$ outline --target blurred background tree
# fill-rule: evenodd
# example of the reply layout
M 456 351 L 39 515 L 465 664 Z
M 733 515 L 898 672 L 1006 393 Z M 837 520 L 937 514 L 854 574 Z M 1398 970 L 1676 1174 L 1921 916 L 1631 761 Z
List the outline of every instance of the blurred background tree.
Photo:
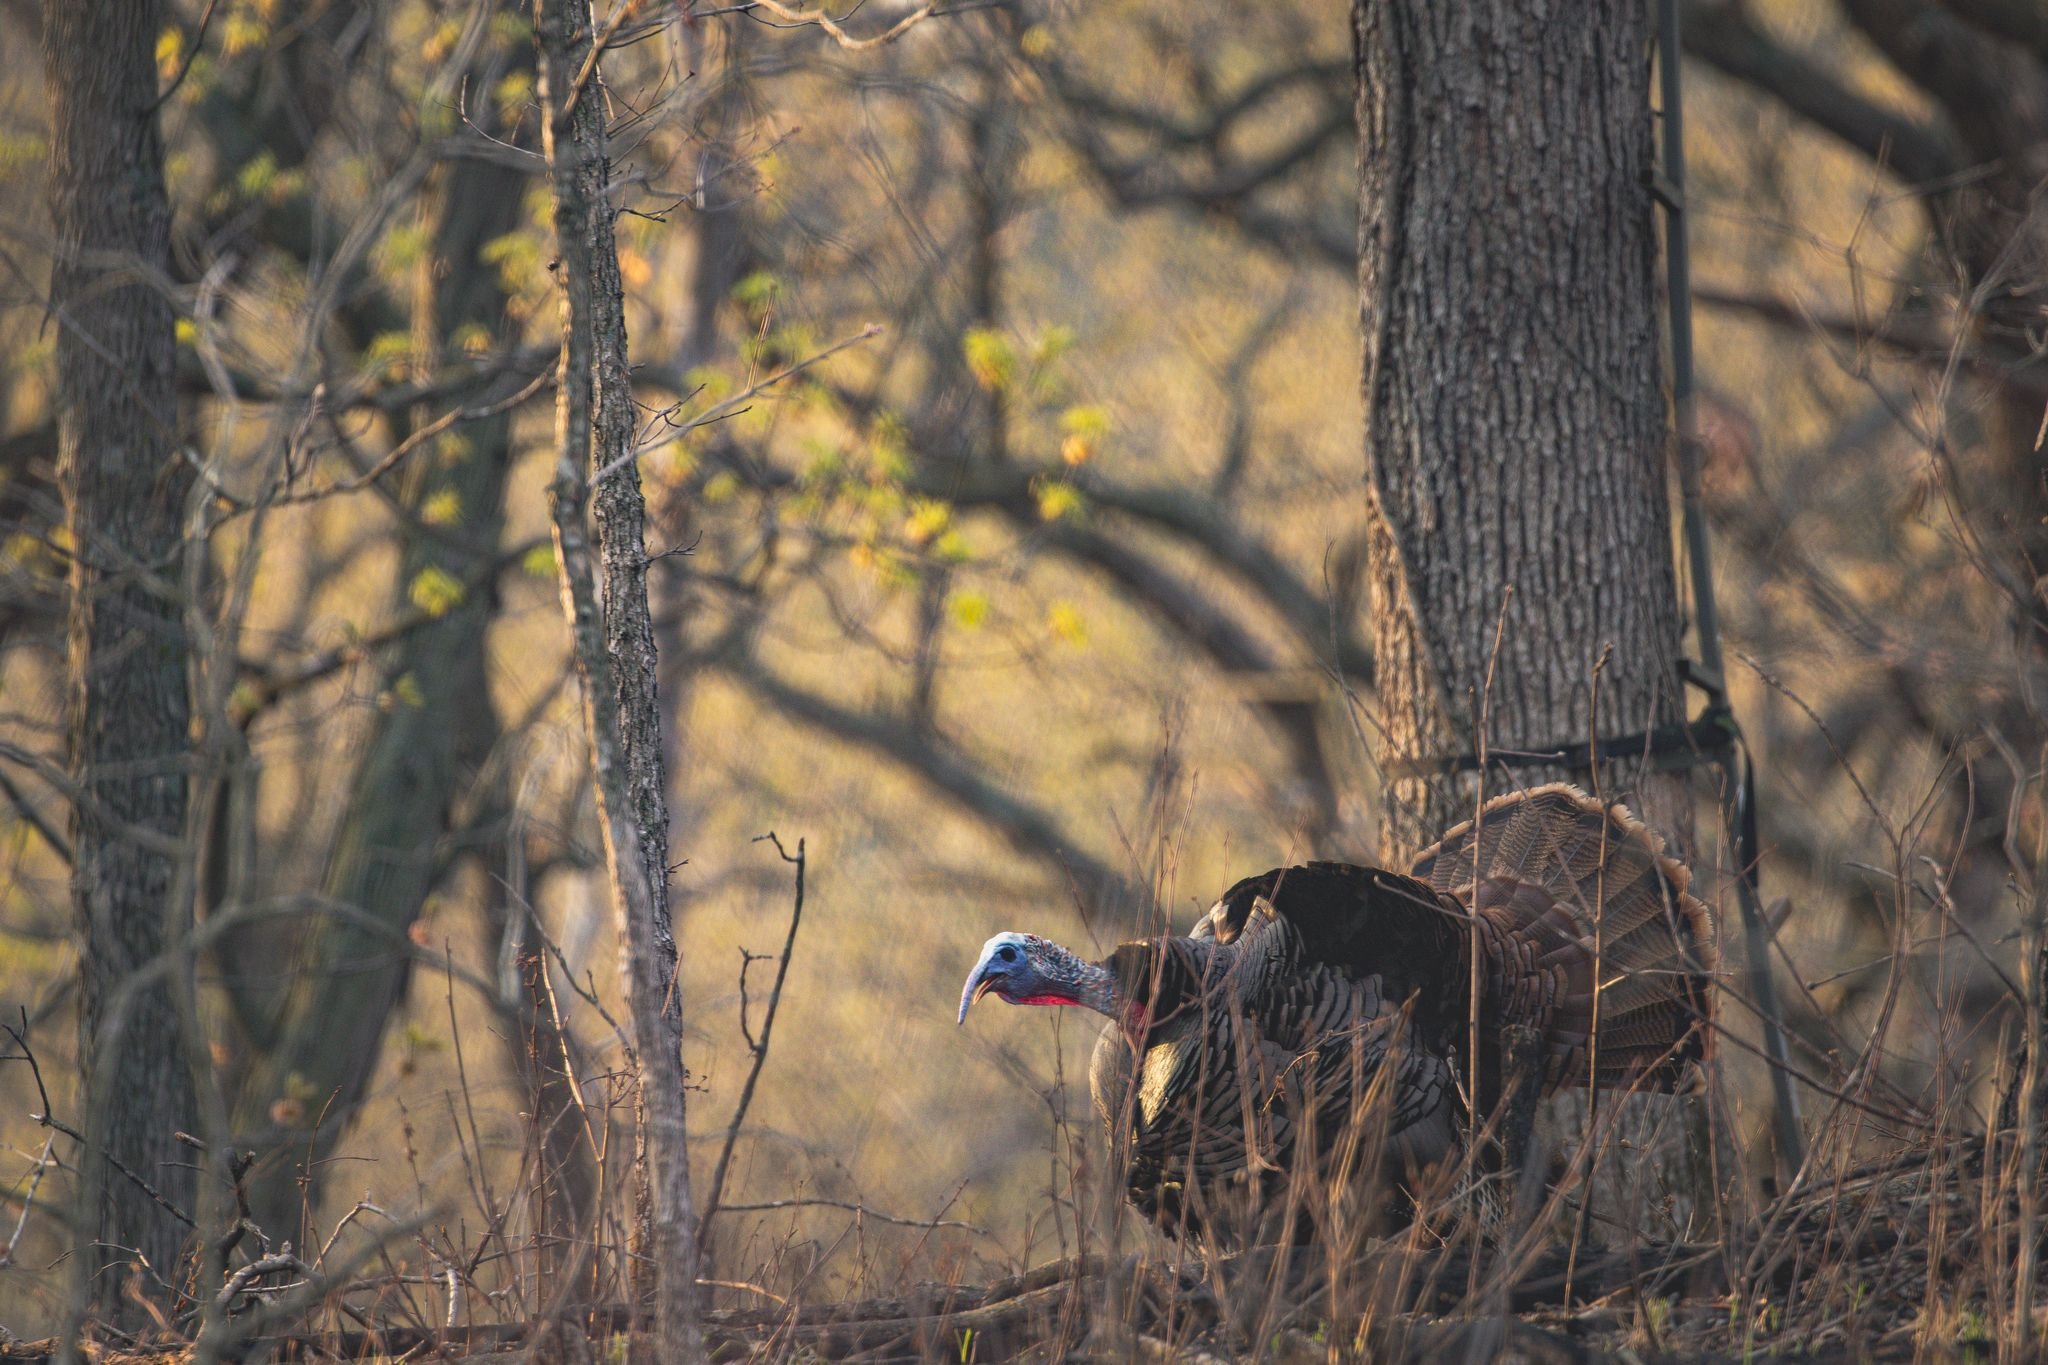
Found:
M 1066 1064 L 1093 1032 L 1064 1020 L 1042 1030 L 959 1034 L 950 996 L 973 946 L 1002 926 L 1104 943 L 1161 918 L 1181 925 L 1245 870 L 1312 855 L 1371 860 L 1383 805 L 1373 650 L 1388 623 L 1368 611 L 1352 33 L 1344 14 L 1308 4 L 1010 3 L 930 16 L 879 45 L 850 45 L 777 6 L 641 6 L 615 18 L 604 87 L 617 160 L 612 184 L 641 409 L 697 1124 L 719 1141 L 750 1062 L 742 1006 L 760 1023 L 760 968 L 740 991 L 740 951 L 781 939 L 787 869 L 748 841 L 768 828 L 808 835 L 814 876 L 763 1079 L 708 1244 L 715 1264 L 855 1286 L 1026 1258 L 1070 1245 L 1095 1174 Z M 168 4 L 153 39 L 170 210 L 169 257 L 147 284 L 172 313 L 180 464 L 195 472 L 205 553 L 175 587 L 194 636 L 194 893 L 169 908 L 202 943 L 193 1005 L 200 1108 L 214 1107 L 256 1160 L 252 1214 L 275 1237 L 330 1234 L 359 1198 L 446 1210 L 533 1255 L 551 1286 L 496 1286 L 529 1304 L 567 1282 L 603 1292 L 623 1229 L 580 1221 L 614 1204 L 631 1138 L 604 1105 L 623 1063 L 600 863 L 546 530 L 555 322 L 528 10 L 436 1 Z M 1993 0 L 1694 1 L 1685 6 L 1708 496 L 1732 677 L 1763 780 L 1770 893 L 1783 898 L 1779 966 L 1803 1044 L 1801 1067 L 1832 1084 L 1889 993 L 1895 946 L 1915 1029 L 1899 1033 L 1880 1084 L 1925 1104 L 1985 1107 L 1991 1009 L 2040 821 L 2042 148 L 2048 57 L 2032 17 Z M 0 0 L 0 997 L 21 1003 L 59 1115 L 80 1113 L 67 1019 L 91 984 L 69 907 L 68 579 L 81 543 L 61 527 L 62 327 L 50 320 L 50 261 L 63 233 L 45 209 L 57 133 L 43 71 L 28 55 L 60 38 L 28 0 Z M 23 1068 L 0 1073 L 15 1204 L 41 1146 Z M 990 1234 L 862 1224 L 833 1208 L 748 1210 L 792 1194 L 965 1219 Z M 1610 377 L 1615 348 L 1578 347 L 1615 411 L 1646 433 L 1652 356 Z M 1500 291 L 1474 288 L 1464 326 L 1561 341 Z M 0 1321 L 47 1322 L 58 1300 L 53 1276 L 0 1283 Z M 1764 1091 L 1740 1048 L 1727 1051 L 1739 1130 L 1760 1132 Z M 45 1268 L 69 1242 L 56 1217 L 34 1217 L 11 1256 Z M 1838 755 L 1928 860 L 1895 859 Z M 907 9 L 863 11 L 845 22 L 854 43 L 891 32 Z M 44 1183 L 37 1208 L 67 1208 L 66 1173 Z

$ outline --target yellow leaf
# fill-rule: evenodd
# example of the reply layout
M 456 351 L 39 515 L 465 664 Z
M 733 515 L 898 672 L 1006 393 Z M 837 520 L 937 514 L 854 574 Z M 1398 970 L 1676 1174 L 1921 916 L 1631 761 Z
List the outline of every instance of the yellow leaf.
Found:
M 954 594 L 950 604 L 952 616 L 965 629 L 977 629 L 987 617 L 990 605 L 986 596 L 978 592 L 969 591 Z
M 949 528 L 933 543 L 931 552 L 936 557 L 949 563 L 964 563 L 973 559 L 973 550 L 968 541 L 957 528 Z
M 552 543 L 542 543 L 527 551 L 521 561 L 522 570 L 531 577 L 544 579 L 554 577 L 557 563 L 555 549 Z
M 462 512 L 462 501 L 460 493 L 455 488 L 443 488 L 434 492 L 423 501 L 420 511 L 420 520 L 429 526 L 448 526 L 459 522 Z
M 245 12 L 237 11 L 229 16 L 222 29 L 222 50 L 227 55 L 232 56 L 261 47 L 267 39 L 267 26 L 258 18 Z
M 466 593 L 462 583 L 439 566 L 429 565 L 416 574 L 408 588 L 408 596 L 416 607 L 431 617 L 443 616 L 464 600 Z
M 521 70 L 511 73 L 500 80 L 493 89 L 493 99 L 502 116 L 509 119 L 533 100 L 535 93 L 535 81 L 531 72 Z
M 1046 56 L 1054 46 L 1052 33 L 1044 24 L 1034 24 L 1024 30 L 1019 39 L 1019 48 L 1026 57 L 1036 59 Z
M 903 528 L 904 538 L 913 545 L 924 545 L 946 530 L 951 520 L 951 507 L 944 501 L 926 498 L 914 498 L 911 503 L 911 513 Z
M 363 357 L 364 368 L 370 370 L 395 369 L 410 357 L 411 349 L 411 337 L 407 332 L 391 331 L 375 335 L 365 349 Z
M 1083 404 L 1067 408 L 1061 415 L 1060 426 L 1063 432 L 1092 440 L 1107 435 L 1110 425 L 1110 413 L 1106 406 L 1099 404 Z
M 1069 434 L 1063 438 L 1060 450 L 1062 460 L 1070 467 L 1077 467 L 1088 462 L 1093 452 L 1089 439 L 1079 434 Z
M 1079 510 L 1083 502 L 1081 493 L 1071 484 L 1061 480 L 1048 480 L 1039 484 L 1037 491 L 1038 509 L 1042 520 L 1050 522 L 1058 520 Z
M 618 251 L 618 261 L 622 279 L 627 288 L 637 291 L 646 287 L 653 277 L 653 267 L 644 255 L 629 246 Z
M 995 390 L 1007 385 L 1015 369 L 1014 355 L 1007 340 L 999 332 L 989 328 L 973 328 L 963 335 L 963 354 L 970 372 L 984 389 Z
M 266 149 L 255 156 L 240 168 L 237 174 L 237 185 L 244 196 L 253 199 L 263 196 L 277 176 L 278 166 L 274 153 Z
M 446 58 L 461 35 L 463 25 L 460 21 L 450 20 L 445 22 L 422 44 L 421 55 L 428 63 L 439 63 Z
M 394 682 L 391 691 L 397 700 L 408 706 L 416 708 L 425 705 L 424 695 L 416 678 L 409 672 L 402 675 Z
M 1077 608 L 1071 603 L 1061 600 L 1052 603 L 1048 610 L 1047 624 L 1053 635 L 1065 643 L 1077 647 L 1085 644 L 1087 636 L 1085 624 Z
M 191 345 L 195 343 L 198 333 L 195 322 L 188 318 L 178 318 L 174 325 L 174 332 L 176 343 L 183 345 Z

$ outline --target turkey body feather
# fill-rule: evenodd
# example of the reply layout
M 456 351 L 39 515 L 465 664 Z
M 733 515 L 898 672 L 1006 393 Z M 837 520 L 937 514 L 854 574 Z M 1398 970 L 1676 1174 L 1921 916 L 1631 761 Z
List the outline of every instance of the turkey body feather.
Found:
M 1468 1077 L 1475 1076 L 1482 1119 L 1501 1090 L 1501 1036 L 1513 1027 L 1534 1035 L 1545 1090 L 1584 1084 L 1673 1089 L 1705 1053 L 1714 955 L 1711 914 L 1687 892 L 1688 873 L 1631 814 L 1562 784 L 1497 797 L 1419 858 L 1410 875 L 1326 861 L 1272 870 L 1234 884 L 1189 933 L 1125 944 L 1094 965 L 1032 935 L 997 935 L 970 977 L 961 1010 L 992 988 L 1014 1002 L 1084 1004 L 1110 1016 L 1089 1068 L 1094 1104 L 1124 1165 L 1130 1202 L 1173 1233 L 1205 1229 L 1228 1241 L 1252 1236 L 1248 1222 L 1290 1208 L 1313 1223 L 1330 1201 L 1275 1198 L 1310 1173 L 1322 1194 L 1355 1186 L 1389 1191 L 1460 1149 L 1469 1125 Z M 1400 1197 L 1367 1192 L 1364 1202 L 1392 1208 Z M 1467 1063 L 1476 1009 L 1478 1066 Z

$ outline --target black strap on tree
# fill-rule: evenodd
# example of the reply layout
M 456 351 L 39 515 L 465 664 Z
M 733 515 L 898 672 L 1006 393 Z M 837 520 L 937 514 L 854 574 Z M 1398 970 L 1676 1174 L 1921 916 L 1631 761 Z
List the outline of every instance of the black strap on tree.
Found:
M 1734 865 L 1737 896 L 1743 921 L 1749 989 L 1762 1020 L 1763 1040 L 1770 1063 L 1779 1162 L 1787 1180 L 1803 1165 L 1805 1146 L 1780 1004 L 1770 966 L 1771 938 L 1761 902 L 1754 765 L 1726 697 L 1708 534 L 1700 499 L 1702 448 L 1697 434 L 1683 126 L 1679 0 L 1659 0 L 1659 69 L 1662 112 L 1662 183 L 1657 187 L 1666 222 L 1667 297 L 1674 410 L 1680 453 L 1682 513 L 1695 608 L 1695 629 L 1702 666 L 1693 681 L 1708 690 L 1708 715 L 1718 712 L 1729 739 L 1718 754 L 1720 807 Z
M 1655 771 L 1682 771 L 1706 765 L 1720 769 L 1719 804 L 1735 872 L 1734 878 L 1744 931 L 1749 992 L 1759 1013 L 1774 1092 L 1774 1128 L 1783 1176 L 1788 1178 L 1803 1164 L 1805 1147 L 1777 990 L 1770 968 L 1771 937 L 1762 909 L 1754 768 L 1742 732 L 1726 697 L 1716 601 L 1712 585 L 1710 544 L 1700 496 L 1702 448 L 1697 435 L 1688 234 L 1686 214 L 1678 0 L 1658 0 L 1662 157 L 1652 192 L 1665 211 L 1668 319 L 1674 418 L 1678 440 L 1683 533 L 1694 600 L 1694 623 L 1700 659 L 1677 661 L 1682 678 L 1706 698 L 1701 714 L 1691 721 L 1627 735 L 1536 750 L 1487 749 L 1483 760 L 1475 753 L 1395 764 L 1388 771 L 1403 777 L 1447 776 L 1493 769 L 1558 768 L 1588 770 L 1599 764 L 1637 759 Z

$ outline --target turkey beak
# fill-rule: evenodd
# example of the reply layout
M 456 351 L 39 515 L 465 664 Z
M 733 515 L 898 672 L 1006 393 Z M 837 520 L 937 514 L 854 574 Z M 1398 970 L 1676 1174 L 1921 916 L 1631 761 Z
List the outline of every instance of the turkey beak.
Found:
M 977 964 L 964 985 L 956 1023 L 963 1024 L 971 1005 L 1000 984 L 1008 974 L 996 968 L 992 958 L 986 958 Z

